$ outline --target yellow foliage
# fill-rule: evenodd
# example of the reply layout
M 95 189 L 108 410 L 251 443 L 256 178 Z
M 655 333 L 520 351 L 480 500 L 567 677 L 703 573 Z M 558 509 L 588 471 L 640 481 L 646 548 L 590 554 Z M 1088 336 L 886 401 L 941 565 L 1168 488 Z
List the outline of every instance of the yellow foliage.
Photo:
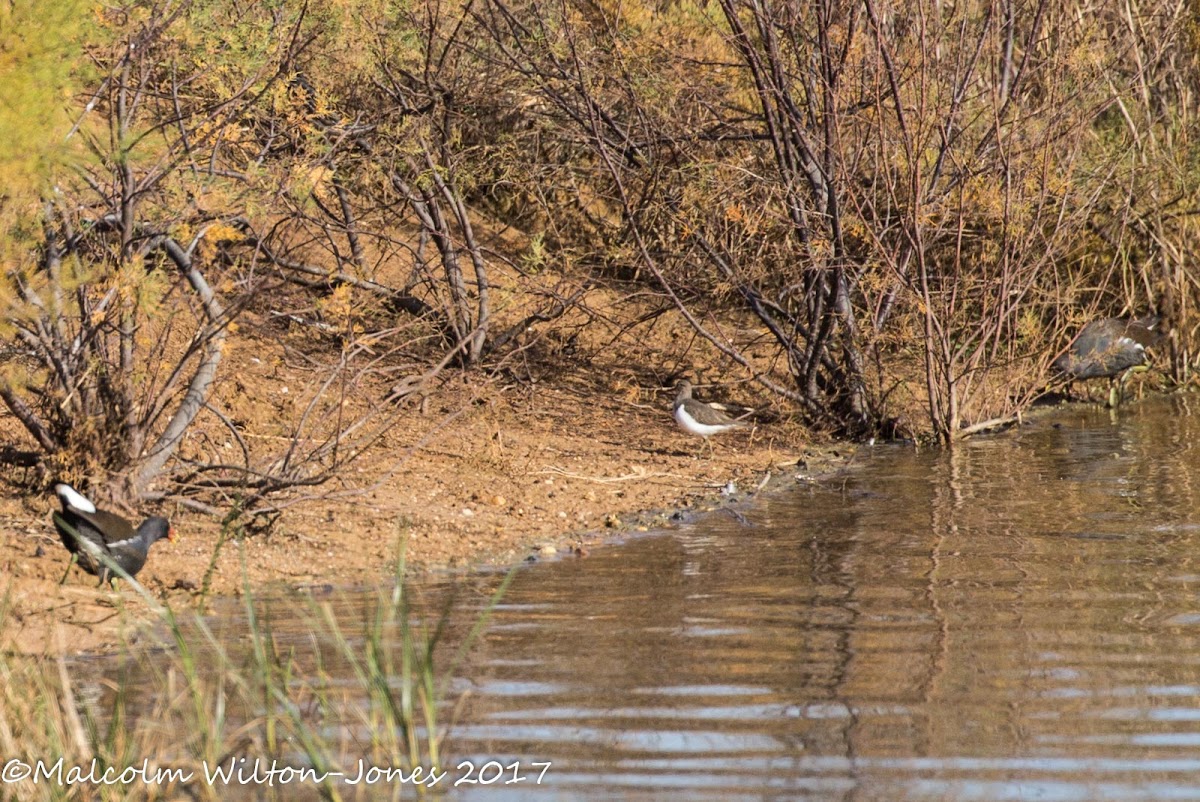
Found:
M 317 303 L 318 308 L 326 320 L 343 322 L 348 320 L 352 313 L 352 288 L 345 283 L 337 286 L 324 298 Z
M 239 242 L 243 240 L 244 236 L 243 232 L 239 229 L 226 223 L 221 222 L 213 225 L 208 229 L 207 236 L 211 240 L 219 242 Z
M 1043 337 L 1043 324 L 1035 309 L 1027 307 L 1018 318 L 1016 325 L 1017 338 L 1021 341 L 1032 342 L 1040 341 Z
M 292 174 L 290 184 L 292 197 L 302 200 L 319 193 L 332 174 L 332 170 L 324 164 L 313 164 Z
M 197 243 L 194 255 L 200 262 L 206 262 L 211 260 L 216 254 L 217 248 L 215 243 L 205 236 Z
M 0 185 L 3 189 L 0 204 L 0 228 L 6 235 L 0 243 L 0 257 L 16 244 L 9 239 L 15 230 L 39 214 L 41 199 L 80 141 L 66 138 L 75 112 L 60 101 L 76 91 L 78 77 L 87 71 L 78 63 L 85 25 L 90 19 L 83 4 L 69 0 L 47 3 L 36 0 L 8 0 L 0 5 L 0 110 Z

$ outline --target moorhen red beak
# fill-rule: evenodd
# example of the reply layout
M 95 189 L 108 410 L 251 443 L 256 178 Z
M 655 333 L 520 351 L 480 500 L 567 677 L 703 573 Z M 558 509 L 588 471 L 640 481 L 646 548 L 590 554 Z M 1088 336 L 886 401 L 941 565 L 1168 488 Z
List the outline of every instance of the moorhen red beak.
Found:
M 77 562 L 85 571 L 98 577 L 101 585 L 115 579 L 118 575 L 109 565 L 115 565 L 131 577 L 137 574 L 145 564 L 151 544 L 164 537 L 171 539 L 173 532 L 167 519 L 157 516 L 146 519 L 135 531 L 129 521 L 114 513 L 98 509 L 92 502 L 69 485 L 61 483 L 55 486 L 55 492 L 62 505 L 62 512 L 53 514 L 54 522 L 64 545 L 72 555 L 72 562 Z

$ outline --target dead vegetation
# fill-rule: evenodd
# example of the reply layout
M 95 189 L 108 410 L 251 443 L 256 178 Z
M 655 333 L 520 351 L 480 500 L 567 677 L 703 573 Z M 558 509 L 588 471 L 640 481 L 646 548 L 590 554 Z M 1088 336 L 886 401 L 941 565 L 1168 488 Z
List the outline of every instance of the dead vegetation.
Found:
M 106 488 L 119 504 L 169 499 L 206 511 L 235 507 L 268 522 L 289 504 L 369 489 L 353 466 L 419 418 L 430 439 L 496 388 L 608 370 L 612 391 L 644 396 L 696 369 L 748 386 L 746 394 L 819 430 L 857 437 L 901 434 L 951 442 L 978 424 L 1026 409 L 1045 388 L 1048 366 L 1081 323 L 1094 315 L 1160 311 L 1172 327 L 1162 365 L 1173 383 L 1190 381 L 1194 343 L 1195 63 L 1191 10 L 1149 14 L 1113 4 L 980 1 L 950 5 L 836 1 L 801 7 L 722 0 L 715 4 L 422 3 L 397 6 L 352 1 L 327 9 L 181 0 L 136 0 L 48 33 L 52 63 L 28 56 L 7 91 L 73 95 L 66 118 L 20 115 L 36 97 L 8 104 L 6 123 L 25 150 L 2 154 L 12 193 L 3 201 L 6 324 L 0 392 L 14 437 L 3 456 L 35 485 L 57 477 Z M 440 385 L 463 380 L 477 389 L 462 406 L 429 409 Z M 227 355 L 256 342 L 264 349 L 232 368 Z M 374 467 L 387 477 L 415 446 Z

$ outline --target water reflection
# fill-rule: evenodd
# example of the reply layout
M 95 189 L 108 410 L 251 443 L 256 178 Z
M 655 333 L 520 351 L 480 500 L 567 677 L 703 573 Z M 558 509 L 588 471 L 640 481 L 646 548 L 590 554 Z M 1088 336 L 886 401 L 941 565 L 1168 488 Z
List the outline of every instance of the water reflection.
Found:
M 864 799 L 1200 799 L 1200 704 L 1200 608 L 1194 552 L 1198 422 L 1186 398 L 1128 407 L 1116 419 L 1101 411 L 1082 411 L 942 454 L 882 448 L 830 486 L 799 486 L 746 511 L 754 527 L 717 515 L 673 533 L 528 573 L 513 587 L 485 646 L 466 673 L 474 689 L 465 717 L 452 736 L 456 755 L 552 760 L 546 787 L 521 789 L 477 788 L 466 797 L 521 799 L 538 789 L 548 797 L 657 798 L 681 788 L 692 797 Z
M 879 447 L 832 483 L 802 484 L 758 501 L 739 518 L 719 513 L 669 533 L 522 572 L 509 590 L 488 631 L 454 682 L 463 699 L 444 751 L 458 760 L 520 762 L 528 778 L 538 774 L 533 762 L 551 762 L 541 783 L 469 785 L 446 791 L 446 799 L 660 799 L 684 793 L 691 799 L 968 800 L 1097 800 L 1200 799 L 1200 570 L 1197 547 L 1200 421 L 1187 397 L 1125 407 L 1119 415 L 1084 409 L 943 453 Z M 461 622 L 471 622 L 498 578 L 480 577 L 457 608 Z

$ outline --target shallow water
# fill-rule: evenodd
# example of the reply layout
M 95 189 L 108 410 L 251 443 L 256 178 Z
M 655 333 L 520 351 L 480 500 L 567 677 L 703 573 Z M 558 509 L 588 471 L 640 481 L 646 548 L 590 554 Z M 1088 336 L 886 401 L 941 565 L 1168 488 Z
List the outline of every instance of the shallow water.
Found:
M 662 534 L 520 572 L 453 686 L 464 697 L 445 747 L 455 779 L 457 762 L 519 764 L 526 782 L 461 785 L 444 794 L 453 799 L 780 799 L 861 800 L 1093 800 L 1200 799 L 1200 566 L 1196 558 L 1200 510 L 1200 405 L 1186 397 L 1127 406 L 1116 415 L 1096 409 L 1065 412 L 1004 435 L 974 440 L 948 453 L 876 446 L 830 483 L 797 482 L 734 513 L 718 512 Z M 496 578 L 483 578 L 454 613 L 465 623 L 476 615 Z
M 1099 409 L 1074 412 L 1002 436 L 970 442 L 950 453 L 878 447 L 830 485 L 802 485 L 762 500 L 745 512 L 752 527 L 722 513 L 672 532 L 526 573 L 511 589 L 468 676 L 474 690 L 466 721 L 453 732 L 455 755 L 551 761 L 542 787 L 521 786 L 520 798 L 540 790 L 546 798 L 659 798 L 685 788 L 689 798 L 988 800 L 1200 799 L 1200 566 L 1196 561 L 1200 506 L 1200 408 L 1186 398 L 1128 406 L 1115 417 Z M 475 788 L 472 797 L 495 799 L 515 790 Z

